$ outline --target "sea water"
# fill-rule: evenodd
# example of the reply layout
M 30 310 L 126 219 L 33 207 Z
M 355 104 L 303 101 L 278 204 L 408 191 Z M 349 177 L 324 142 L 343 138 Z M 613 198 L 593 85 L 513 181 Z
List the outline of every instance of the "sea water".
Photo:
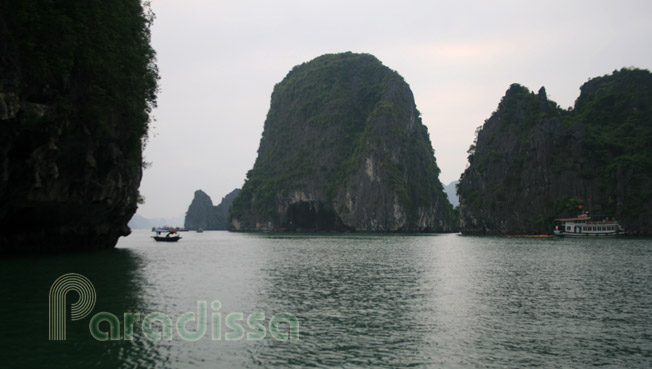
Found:
M 652 367 L 652 240 L 625 238 L 574 239 L 537 239 L 463 236 L 455 234 L 427 235 L 387 234 L 252 234 L 221 232 L 184 232 L 179 243 L 156 243 L 148 231 L 137 231 L 120 241 L 115 250 L 65 255 L 0 259 L 2 334 L 0 340 L 0 366 L 4 368 L 139 368 L 240 368 L 371 367 L 375 368 L 424 367 Z M 58 278 L 66 275 L 84 279 L 93 286 L 95 300 L 87 314 L 73 321 L 71 305 L 86 297 L 73 290 L 58 296 L 52 292 Z M 67 338 L 51 340 L 52 314 L 62 316 Z M 52 306 L 66 306 L 63 313 Z

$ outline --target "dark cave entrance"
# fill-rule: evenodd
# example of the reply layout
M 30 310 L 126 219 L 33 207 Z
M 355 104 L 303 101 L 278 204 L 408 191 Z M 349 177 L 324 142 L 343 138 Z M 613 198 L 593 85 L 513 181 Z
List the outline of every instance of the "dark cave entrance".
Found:
M 304 202 L 290 204 L 287 211 L 287 221 L 284 227 L 287 231 L 324 231 L 343 230 L 344 228 L 333 210 L 326 207 L 320 202 Z

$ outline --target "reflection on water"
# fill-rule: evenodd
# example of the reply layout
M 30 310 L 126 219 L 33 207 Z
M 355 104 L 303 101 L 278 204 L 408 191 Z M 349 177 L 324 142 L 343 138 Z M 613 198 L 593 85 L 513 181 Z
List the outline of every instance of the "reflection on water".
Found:
M 306 236 L 283 237 L 273 236 L 266 238 L 268 245 L 263 251 L 266 279 L 260 294 L 259 308 L 265 310 L 273 309 L 292 312 L 301 318 L 301 341 L 292 345 L 266 340 L 267 348 L 254 353 L 252 360 L 259 362 L 285 363 L 301 366 L 338 366 L 344 364 L 375 367 L 382 366 L 401 366 L 420 362 L 422 354 L 420 349 L 424 344 L 424 333 L 429 330 L 421 314 L 424 309 L 426 291 L 423 276 L 427 268 L 424 264 L 421 244 L 431 242 L 431 237 L 413 237 L 368 235 L 322 236 Z
M 512 239 L 450 235 L 304 235 L 236 234 L 224 232 L 185 233 L 178 244 L 156 244 L 146 232 L 135 232 L 113 251 L 79 255 L 1 260 L 3 333 L 0 344 L 7 367 L 145 367 L 204 368 L 403 367 L 579 367 L 601 365 L 616 367 L 650 367 L 652 359 L 652 241 L 644 239 Z M 68 341 L 60 342 L 47 341 L 47 296 L 52 282 L 60 275 L 72 272 L 83 274 L 94 283 L 98 297 L 94 312 L 109 311 L 120 317 L 126 312 L 166 314 L 174 322 L 185 313 L 197 311 L 197 301 L 208 302 L 206 335 L 198 341 L 185 341 L 175 331 L 171 341 L 149 341 L 139 327 L 134 329 L 134 341 L 96 342 L 88 332 L 89 318 L 76 322 L 68 321 Z M 245 319 L 255 313 L 264 313 L 263 326 L 277 313 L 293 313 L 300 321 L 300 341 L 278 341 L 267 332 L 263 340 L 225 340 L 231 330 L 224 322 L 230 313 L 243 313 L 242 328 L 251 333 Z M 219 339 L 212 339 L 211 313 L 220 317 Z M 216 308 L 210 304 L 216 299 L 222 304 Z M 196 320 L 186 326 L 195 330 Z
M 51 285 L 60 276 L 67 273 L 78 273 L 87 277 L 95 287 L 97 299 L 93 312 L 106 311 L 121 317 L 123 312 L 144 310 L 139 297 L 141 290 L 139 270 L 142 264 L 140 257 L 131 250 L 122 249 L 111 251 L 41 257 L 23 257 L 0 260 L 0 272 L 2 276 L 0 314 L 3 318 L 0 343 L 3 353 L 3 367 L 30 367 L 67 368 L 74 367 L 85 368 L 98 366 L 111 367 L 152 363 L 159 359 L 155 348 L 150 343 L 137 339 L 132 342 L 120 341 L 98 342 L 90 335 L 88 326 L 90 317 L 74 322 L 68 319 L 66 325 L 67 341 L 48 341 L 48 296 Z M 74 291 L 67 295 L 68 304 L 75 302 L 79 298 Z

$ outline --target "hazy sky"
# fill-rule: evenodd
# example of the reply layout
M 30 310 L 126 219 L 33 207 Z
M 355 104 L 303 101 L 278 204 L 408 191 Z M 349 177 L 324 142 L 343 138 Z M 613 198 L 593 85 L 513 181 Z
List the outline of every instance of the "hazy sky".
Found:
M 385 65 L 401 74 L 411 87 L 424 124 L 428 127 L 444 185 L 457 179 L 466 166 L 466 152 L 473 140 L 475 129 L 490 116 L 511 83 L 519 83 L 535 91 L 545 85 L 549 97 L 565 108 L 574 104 L 581 84 L 591 77 L 601 76 L 623 67 L 652 68 L 652 1 L 556 1 L 428 1 L 284 0 L 280 1 L 152 0 L 152 9 L 157 14 L 151 36 L 161 77 L 158 104 L 144 158 L 153 165 L 144 172 L 140 190 L 147 202 L 137 210 L 140 215 L 150 218 L 183 216 L 196 190 L 201 188 L 217 203 L 231 190 L 242 186 L 246 173 L 254 165 L 273 86 L 282 80 L 292 67 L 323 54 L 348 51 L 374 54 Z

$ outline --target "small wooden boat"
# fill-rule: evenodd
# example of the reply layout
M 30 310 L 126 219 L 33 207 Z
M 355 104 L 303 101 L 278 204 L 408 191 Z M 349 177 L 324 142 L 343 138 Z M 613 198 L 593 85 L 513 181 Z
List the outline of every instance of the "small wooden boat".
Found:
M 153 230 L 157 233 L 155 236 L 152 236 L 156 242 L 175 242 L 179 241 L 182 237 L 180 237 L 176 230 L 169 228 L 171 229 L 157 229 Z

